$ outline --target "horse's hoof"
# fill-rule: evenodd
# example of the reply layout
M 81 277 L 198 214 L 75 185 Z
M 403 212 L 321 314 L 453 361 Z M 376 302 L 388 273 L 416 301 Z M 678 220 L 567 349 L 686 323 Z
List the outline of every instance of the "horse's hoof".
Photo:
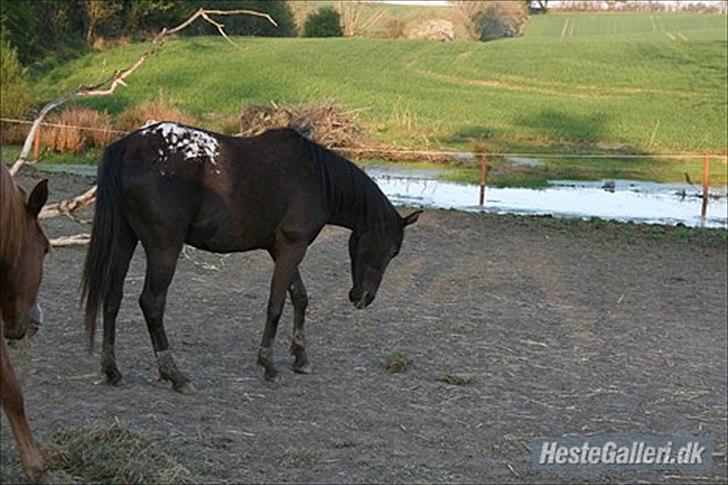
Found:
M 302 365 L 297 365 L 295 364 L 291 366 L 292 371 L 299 374 L 303 374 L 308 375 L 312 373 L 312 368 L 310 364 L 307 363 Z
M 277 383 L 280 382 L 281 378 L 280 374 L 277 370 L 273 369 L 266 369 L 264 373 L 264 377 L 266 381 L 273 383 Z
M 191 380 L 187 376 L 176 370 L 172 372 L 160 369 L 159 381 L 167 381 L 171 382 L 175 391 L 184 394 L 195 392 Z
M 51 482 L 49 474 L 45 470 L 41 469 L 39 470 L 26 471 L 26 475 L 27 474 L 30 481 L 29 483 L 44 485 L 50 484 Z
M 120 385 L 122 381 L 123 377 L 121 373 L 115 369 L 110 370 L 105 370 L 104 373 L 106 376 L 106 382 L 110 385 L 116 387 Z
M 173 389 L 177 392 L 184 394 L 191 394 L 195 393 L 196 389 L 191 381 L 187 380 L 186 382 L 173 383 Z
M 50 484 L 51 483 L 50 478 L 47 472 L 43 471 L 43 472 L 34 479 L 33 478 L 33 483 L 39 484 L 42 485 Z

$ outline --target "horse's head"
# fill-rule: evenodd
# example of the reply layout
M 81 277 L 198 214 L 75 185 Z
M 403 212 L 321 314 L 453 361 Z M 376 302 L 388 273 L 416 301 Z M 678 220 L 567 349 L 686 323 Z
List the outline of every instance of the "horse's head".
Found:
M 385 271 L 390 261 L 399 253 L 403 239 L 405 226 L 415 223 L 423 210 L 419 210 L 403 218 L 399 217 L 397 225 L 384 234 L 371 232 L 352 232 L 349 241 L 353 286 L 349 292 L 349 299 L 357 309 L 362 309 L 369 305 L 375 298 Z
M 34 187 L 29 196 L 25 199 L 25 192 L 21 190 L 24 207 L 17 209 L 13 223 L 10 227 L 4 225 L 3 230 L 12 232 L 3 236 L 10 238 L 20 238 L 12 244 L 19 248 L 11 264 L 4 263 L 0 301 L 5 336 L 12 339 L 22 338 L 30 326 L 38 326 L 42 324 L 42 312 L 37 302 L 37 296 L 42 277 L 44 255 L 49 251 L 49 242 L 38 222 L 38 215 L 48 198 L 48 180 L 43 180 Z M 6 213 L 2 216 L 10 218 Z

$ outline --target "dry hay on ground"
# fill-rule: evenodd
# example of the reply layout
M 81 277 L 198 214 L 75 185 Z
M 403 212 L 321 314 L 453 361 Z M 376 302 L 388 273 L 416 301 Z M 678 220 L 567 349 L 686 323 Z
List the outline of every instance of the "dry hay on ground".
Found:
M 346 111 L 340 104 L 329 101 L 318 104 L 305 104 L 286 106 L 275 105 L 268 107 L 257 105 L 248 105 L 243 111 L 240 118 L 240 136 L 253 136 L 258 135 L 270 129 L 286 127 L 294 129 L 303 135 L 327 147 L 360 147 L 366 144 L 366 133 L 361 127 L 355 111 Z
M 63 481 L 75 481 L 83 483 L 121 483 L 126 484 L 149 483 L 194 483 L 190 471 L 175 458 L 161 449 L 153 437 L 145 435 L 116 420 L 112 422 L 96 422 L 90 426 L 71 429 L 59 429 L 43 444 L 42 451 L 46 464 L 54 476 L 63 475 Z

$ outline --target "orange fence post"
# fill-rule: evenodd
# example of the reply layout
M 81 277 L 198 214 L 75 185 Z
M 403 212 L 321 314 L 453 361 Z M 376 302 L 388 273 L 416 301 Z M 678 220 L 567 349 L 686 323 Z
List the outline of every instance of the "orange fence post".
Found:
M 707 214 L 707 208 L 709 196 L 710 174 L 710 158 L 707 154 L 704 158 L 703 175 L 702 183 L 703 189 L 703 196 L 701 212 L 701 217 L 705 218 Z
M 38 127 L 35 133 L 33 151 L 33 155 L 34 161 L 38 162 L 39 154 L 39 150 L 41 131 L 41 125 L 38 125 Z
M 485 189 L 487 170 L 487 160 L 486 155 L 483 155 L 481 161 L 481 169 L 480 188 L 480 192 L 479 205 L 483 207 L 485 200 Z

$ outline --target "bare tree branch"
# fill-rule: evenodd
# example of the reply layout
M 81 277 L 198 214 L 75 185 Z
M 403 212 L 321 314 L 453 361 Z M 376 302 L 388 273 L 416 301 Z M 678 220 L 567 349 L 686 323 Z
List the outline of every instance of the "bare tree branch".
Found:
M 224 30 L 224 25 L 212 19 L 209 15 L 249 15 L 265 18 L 275 26 L 279 26 L 270 15 L 256 11 L 243 9 L 233 10 L 207 10 L 201 7 L 190 17 L 179 25 L 169 30 L 165 28 L 156 36 L 152 40 L 148 49 L 132 64 L 115 72 L 106 79 L 87 86 L 83 85 L 68 93 L 52 101 L 43 107 L 32 124 L 17 160 L 9 171 L 13 176 L 25 164 L 30 153 L 37 130 L 44 117 L 52 110 L 78 97 L 87 97 L 111 95 L 119 85 L 126 86 L 125 79 L 133 73 L 151 57 L 155 55 L 162 47 L 167 37 L 181 31 L 200 17 L 217 28 L 221 35 L 232 44 L 236 45 L 227 35 Z
M 59 247 L 75 245 L 87 245 L 90 241 L 90 235 L 85 233 L 81 233 L 76 235 L 51 239 L 50 242 L 51 246 L 55 247 Z
M 44 206 L 38 217 L 42 219 L 55 217 L 61 215 L 65 215 L 75 220 L 74 213 L 88 206 L 94 201 L 96 196 L 97 186 L 95 185 L 82 194 L 72 199 L 62 200 L 62 201 Z

